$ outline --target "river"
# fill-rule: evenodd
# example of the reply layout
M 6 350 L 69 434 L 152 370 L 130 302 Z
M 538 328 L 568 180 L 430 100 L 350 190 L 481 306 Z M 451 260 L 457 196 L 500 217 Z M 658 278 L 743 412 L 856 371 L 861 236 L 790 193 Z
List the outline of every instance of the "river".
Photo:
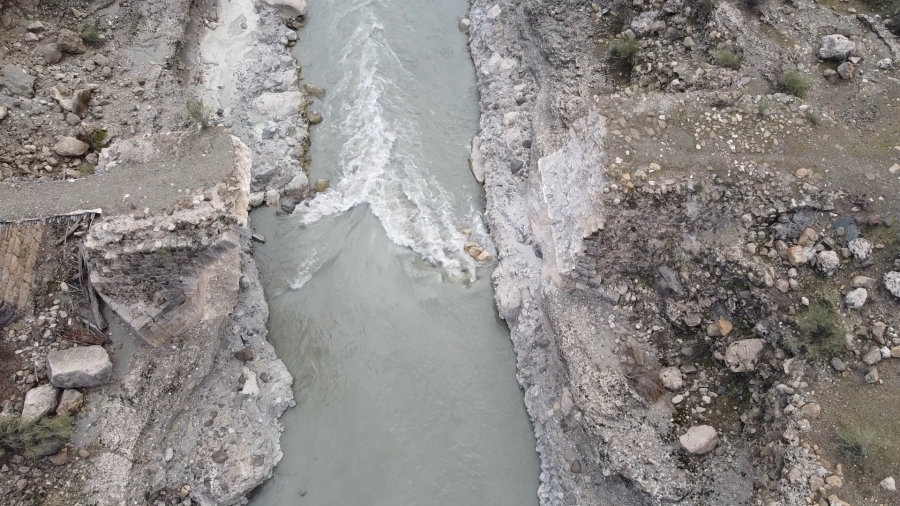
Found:
M 539 468 L 534 437 L 515 376 L 515 357 L 505 323 L 497 317 L 490 280 L 491 264 L 475 262 L 462 248 L 471 239 L 493 251 L 481 216 L 485 196 L 467 168 L 468 145 L 478 126 L 477 88 L 465 38 L 455 27 L 468 8 L 467 0 L 321 0 L 310 2 L 308 20 L 295 49 L 306 82 L 325 87 L 327 96 L 310 107 L 322 113 L 325 121 L 312 129 L 310 179 L 330 178 L 332 187 L 286 216 L 264 208 L 253 213 L 253 228 L 268 239 L 255 247 L 270 308 L 270 339 L 296 379 L 294 387 L 298 406 L 284 414 L 283 457 L 272 479 L 253 495 L 254 506 L 283 505 L 536 505 Z

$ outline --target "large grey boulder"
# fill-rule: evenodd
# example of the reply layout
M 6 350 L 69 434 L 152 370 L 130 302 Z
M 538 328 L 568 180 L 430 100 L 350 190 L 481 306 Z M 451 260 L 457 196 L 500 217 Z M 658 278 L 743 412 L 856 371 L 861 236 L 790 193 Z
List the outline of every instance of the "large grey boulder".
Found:
M 823 59 L 828 60 L 843 61 L 853 53 L 856 49 L 856 44 L 843 35 L 837 34 L 832 34 L 821 37 L 820 46 L 818 50 L 818 56 Z
M 35 77 L 30 75 L 22 69 L 13 65 L 5 65 L 0 72 L 0 89 L 5 89 L 10 94 L 14 96 L 19 96 L 31 99 L 34 95 L 34 89 Z
M 51 385 L 46 384 L 30 390 L 26 393 L 23 410 L 21 417 L 23 421 L 29 422 L 36 421 L 56 408 L 58 399 L 58 390 Z
M 109 381 L 112 370 L 112 365 L 107 352 L 101 345 L 90 346 L 51 351 L 48 355 L 48 376 L 53 385 L 60 388 L 89 388 L 104 385 Z
M 717 431 L 712 427 L 707 425 L 693 426 L 683 435 L 679 437 L 679 441 L 684 449 L 689 453 L 694 454 L 703 454 L 713 450 L 716 446 L 718 442 Z

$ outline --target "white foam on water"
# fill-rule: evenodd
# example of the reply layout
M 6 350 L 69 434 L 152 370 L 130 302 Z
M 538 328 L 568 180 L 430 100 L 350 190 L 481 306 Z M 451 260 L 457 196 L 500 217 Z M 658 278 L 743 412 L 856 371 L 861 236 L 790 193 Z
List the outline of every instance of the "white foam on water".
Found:
M 371 11 L 367 20 L 358 27 L 341 50 L 341 66 L 347 69 L 329 96 L 330 104 L 341 103 L 340 112 L 335 114 L 341 136 L 346 139 L 340 153 L 340 181 L 330 189 L 294 210 L 301 224 L 308 225 L 328 216 L 345 212 L 358 205 L 367 204 L 394 243 L 412 250 L 430 263 L 440 266 L 452 277 L 474 278 L 476 262 L 462 250 L 467 239 L 459 233 L 461 225 L 443 188 L 421 168 L 420 133 L 413 117 L 404 114 L 402 120 L 392 119 L 384 108 L 402 108 L 403 92 L 396 79 L 413 79 L 383 36 L 383 27 Z

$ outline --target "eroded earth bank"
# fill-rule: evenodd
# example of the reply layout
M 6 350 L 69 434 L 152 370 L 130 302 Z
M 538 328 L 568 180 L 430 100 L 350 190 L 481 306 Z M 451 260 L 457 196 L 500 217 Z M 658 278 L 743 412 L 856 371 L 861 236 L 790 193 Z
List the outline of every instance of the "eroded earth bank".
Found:
M 895 504 L 899 441 L 895 424 L 898 378 L 898 238 L 896 221 L 900 150 L 898 105 L 896 5 L 797 1 L 727 2 L 670 0 L 622 2 L 476 1 L 460 28 L 468 31 L 481 94 L 481 131 L 473 143 L 471 162 L 474 175 L 485 180 L 488 222 L 501 259 L 493 277 L 500 313 L 509 323 L 518 356 L 518 375 L 535 428 L 542 465 L 539 495 L 543 504 L 739 504 L 792 505 Z

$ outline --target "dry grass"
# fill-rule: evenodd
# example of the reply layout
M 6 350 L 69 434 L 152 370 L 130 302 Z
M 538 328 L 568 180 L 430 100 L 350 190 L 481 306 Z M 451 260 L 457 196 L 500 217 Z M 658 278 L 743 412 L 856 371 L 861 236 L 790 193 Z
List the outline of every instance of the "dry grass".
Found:
M 630 365 L 625 367 L 625 375 L 628 381 L 629 385 L 636 393 L 649 402 L 655 402 L 661 398 L 665 393 L 665 388 L 659 376 L 660 370 L 659 365 Z
M 0 417 L 0 456 L 3 456 L 6 452 L 20 454 L 29 459 L 35 459 L 54 454 L 68 441 L 72 433 L 74 421 L 73 417 L 46 417 L 34 422 L 23 422 L 20 418 L 8 417 Z

